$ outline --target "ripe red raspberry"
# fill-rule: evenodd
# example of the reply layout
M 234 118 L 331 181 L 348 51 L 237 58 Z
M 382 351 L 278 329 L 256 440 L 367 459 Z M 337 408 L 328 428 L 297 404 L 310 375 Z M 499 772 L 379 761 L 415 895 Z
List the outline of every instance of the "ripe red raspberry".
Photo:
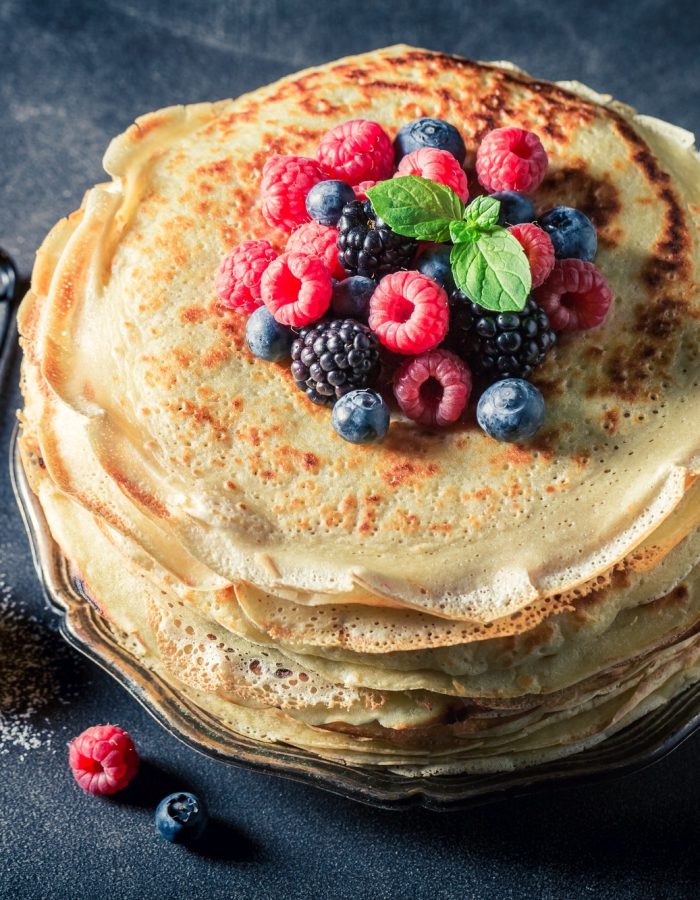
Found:
M 295 252 L 283 254 L 270 264 L 263 276 L 261 284 L 263 300 L 277 322 L 289 326 L 304 326 L 319 319 L 329 308 L 332 292 L 332 284 L 330 272 L 320 258 L 301 253 Z
M 262 304 L 260 289 L 260 283 L 263 273 L 271 261 L 278 255 L 267 240 L 248 240 L 233 249 L 223 258 L 215 280 L 215 289 L 223 305 L 247 313 L 251 313 Z
M 449 186 L 465 203 L 469 195 L 466 175 L 453 154 L 440 149 L 426 147 L 411 152 L 402 158 L 397 171 L 394 177 L 410 175 L 421 176 L 428 179 Z
M 288 231 L 310 220 L 305 204 L 306 196 L 309 190 L 320 181 L 328 179 L 328 174 L 317 161 L 299 156 L 272 155 L 264 165 L 261 184 L 262 208 L 264 217 L 271 226 L 283 228 Z
M 88 728 L 72 741 L 69 747 L 69 764 L 75 779 L 82 789 L 89 793 L 99 795 L 112 794 L 127 786 L 138 770 L 139 761 L 133 740 L 127 732 L 116 726 L 107 724 Z
M 355 191 L 356 199 L 365 201 L 367 198 L 367 190 L 375 186 L 378 182 L 374 180 L 365 180 L 353 186 L 353 190 Z
M 565 332 L 589 329 L 601 324 L 606 317 L 613 299 L 612 291 L 600 270 L 591 262 L 571 258 L 556 261 L 551 274 L 544 284 L 535 293 L 536 302 L 546 311 L 552 328 L 558 332 Z
M 535 190 L 543 180 L 547 168 L 548 158 L 540 139 L 535 133 L 516 127 L 507 127 L 493 130 L 484 137 L 476 153 L 476 170 L 479 181 L 485 189 L 492 192 L 510 190 L 528 193 Z
M 357 118 L 337 126 L 326 133 L 321 140 L 317 153 L 317 158 L 335 177 L 352 185 L 367 180 L 382 181 L 392 176 L 394 161 L 394 152 L 391 140 L 384 130 L 375 122 Z
M 382 344 L 392 351 L 404 354 L 419 354 L 436 346 L 446 337 L 449 321 L 448 299 L 445 290 L 433 280 L 415 271 L 400 271 L 384 276 L 370 299 L 368 322 L 370 329 L 374 331 Z
M 320 258 L 324 263 L 334 278 L 343 279 L 348 276 L 338 260 L 338 249 L 337 245 L 338 231 L 335 227 L 322 225 L 314 220 L 301 226 L 290 235 L 286 247 L 287 252 L 297 252 Z
M 512 226 L 508 228 L 524 249 L 530 266 L 532 277 L 532 288 L 539 287 L 547 278 L 551 272 L 555 261 L 555 254 L 553 244 L 549 235 L 542 229 L 532 223 L 525 223 Z
M 431 426 L 445 426 L 456 421 L 466 406 L 471 390 L 472 382 L 470 370 L 456 354 L 442 348 L 438 348 L 403 362 L 396 373 L 394 380 L 394 392 L 398 403 L 404 413 L 411 419 L 421 424 Z

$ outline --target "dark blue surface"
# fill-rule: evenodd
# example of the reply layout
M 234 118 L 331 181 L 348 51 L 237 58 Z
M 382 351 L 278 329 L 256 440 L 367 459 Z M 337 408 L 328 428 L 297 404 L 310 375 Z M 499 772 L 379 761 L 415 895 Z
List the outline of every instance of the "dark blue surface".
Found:
M 110 679 L 64 646 L 45 612 L 3 463 L 0 483 L 0 896 L 12 898 L 104 897 L 145 900 L 156 897 L 249 898 L 344 897 L 687 898 L 698 896 L 697 840 L 700 835 L 700 740 L 696 737 L 655 767 L 617 782 L 541 795 L 456 815 L 378 812 L 293 783 L 228 768 L 199 756 L 169 737 Z M 264 2 L 72 2 L 34 3 L 0 0 L 0 109 L 4 118 L 0 148 L 0 244 L 14 254 L 23 273 L 28 273 L 36 247 L 55 220 L 77 206 L 84 190 L 103 177 L 99 160 L 109 139 L 145 111 L 169 104 L 234 95 L 304 66 L 400 40 L 479 58 L 509 58 L 543 78 L 577 78 L 651 113 L 696 130 L 700 127 L 700 23 L 695 2 L 464 2 L 328 3 Z M 112 800 L 89 799 L 73 784 L 65 762 L 65 743 L 89 724 L 114 721 L 131 731 L 146 761 L 143 772 L 123 796 Z M 195 854 L 156 837 L 151 816 L 158 799 L 173 790 L 190 788 L 202 794 L 218 823 L 208 854 Z M 4 460 L 18 398 L 14 370 L 1 387 L 0 452 Z M 26 681 L 26 701 L 38 695 L 35 714 L 4 697 L 3 688 L 19 670 Z M 9 735 L 7 721 L 17 723 L 17 734 Z

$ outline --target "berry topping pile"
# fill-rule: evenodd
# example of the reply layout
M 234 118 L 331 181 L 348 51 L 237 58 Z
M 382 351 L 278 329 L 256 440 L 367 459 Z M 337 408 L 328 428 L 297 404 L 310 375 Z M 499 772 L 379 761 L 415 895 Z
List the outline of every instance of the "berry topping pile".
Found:
M 82 789 L 89 793 L 97 795 L 107 795 L 115 793 L 128 785 L 138 770 L 139 760 L 133 741 L 129 734 L 119 727 L 110 724 L 88 728 L 72 741 L 69 747 L 69 764 L 75 779 Z
M 270 226 L 288 232 L 285 248 L 262 239 L 245 241 L 225 255 L 214 282 L 222 307 L 247 316 L 246 347 L 259 359 L 288 366 L 293 381 L 312 403 L 333 407 L 332 424 L 340 438 L 359 445 L 383 439 L 389 429 L 391 416 L 399 414 L 429 429 L 451 426 L 465 416 L 473 386 L 479 395 L 475 418 L 485 433 L 500 441 L 527 440 L 545 419 L 542 395 L 528 380 L 553 352 L 559 333 L 587 330 L 603 323 L 612 305 L 612 291 L 593 261 L 597 248 L 596 228 L 582 211 L 564 206 L 538 210 L 536 193 L 547 172 L 549 158 L 538 134 L 518 127 L 496 128 L 469 151 L 456 125 L 427 116 L 402 125 L 393 140 L 379 123 L 358 118 L 327 131 L 310 157 L 273 155 L 264 165 L 261 183 L 262 213 Z M 467 160 L 475 160 L 474 170 L 465 169 Z

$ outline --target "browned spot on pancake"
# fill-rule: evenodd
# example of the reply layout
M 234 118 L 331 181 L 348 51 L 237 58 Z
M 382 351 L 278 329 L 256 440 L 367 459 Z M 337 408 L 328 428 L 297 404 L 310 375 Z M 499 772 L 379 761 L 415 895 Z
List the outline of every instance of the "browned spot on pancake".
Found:
M 240 397 L 233 397 L 231 400 L 231 405 L 236 412 L 240 412 L 243 408 L 244 404 L 244 400 Z
M 407 461 L 399 462 L 380 473 L 384 481 L 391 487 L 398 487 L 406 485 L 419 483 L 435 476 L 439 471 L 439 466 L 433 463 L 425 464 L 421 464 L 405 460 Z
M 122 489 L 137 502 L 160 518 L 169 518 L 170 514 L 166 507 L 155 497 L 119 470 L 114 467 L 105 465 L 105 469 Z
M 606 410 L 603 415 L 603 429 L 609 433 L 614 433 L 619 426 L 620 418 L 620 411 L 619 407 L 613 407 L 613 408 Z
M 312 97 L 303 97 L 298 104 L 299 108 L 311 116 L 322 115 L 329 116 L 340 112 L 342 108 L 340 106 L 333 104 L 325 98 L 321 97 L 314 98 Z
M 181 418 L 190 419 L 199 427 L 203 425 L 207 425 L 216 439 L 221 442 L 226 441 L 228 437 L 228 432 L 227 423 L 222 419 L 216 416 L 208 406 L 198 405 L 187 399 L 182 399 L 178 402 L 177 409 L 177 413 Z
M 673 191 L 666 187 L 660 191 L 659 196 L 667 206 L 664 216 L 664 230 L 655 245 L 653 253 L 642 269 L 642 279 L 651 289 L 658 289 L 666 282 L 687 278 L 690 272 L 690 261 L 691 241 L 684 213 L 677 201 Z
M 230 181 L 232 176 L 232 160 L 228 157 L 200 166 L 195 169 L 194 175 L 199 176 L 211 176 L 216 180 L 224 183 Z
M 164 124 L 168 122 L 168 115 L 164 113 L 153 113 L 142 117 L 139 121 L 134 122 L 132 128 L 136 130 L 129 129 L 130 136 L 133 141 L 142 140 L 152 131 Z
M 228 344 L 223 342 L 219 342 L 203 355 L 201 360 L 202 364 L 205 368 L 213 368 L 226 361 L 232 356 L 232 351 Z
M 368 495 L 365 499 L 367 503 L 371 503 L 374 504 L 379 503 L 382 501 L 382 497 L 379 495 Z
M 178 365 L 182 368 L 188 368 L 194 356 L 189 352 L 182 348 L 174 347 L 172 351 Z
M 533 461 L 532 453 L 525 448 L 517 445 L 514 445 L 505 451 L 505 459 L 512 464 L 517 466 L 528 465 Z
M 680 329 L 690 313 L 690 307 L 686 300 L 663 295 L 651 303 L 639 303 L 635 308 L 635 323 L 632 330 L 638 337 L 637 341 L 611 344 L 600 378 L 593 371 L 587 392 L 588 396 L 612 394 L 626 400 L 635 401 L 646 398 L 650 392 L 670 377 L 669 366 L 672 361 L 674 349 L 673 335 Z
M 452 524 L 448 522 L 444 522 L 442 523 L 433 523 L 428 526 L 428 530 L 434 533 L 441 533 L 446 534 L 451 532 L 453 528 Z
M 391 529 L 399 531 L 400 533 L 409 534 L 415 533 L 419 529 L 421 522 L 419 516 L 404 510 L 397 509 L 388 524 Z
M 314 472 L 318 470 L 320 463 L 319 458 L 313 452 L 303 452 L 301 460 L 304 470 Z

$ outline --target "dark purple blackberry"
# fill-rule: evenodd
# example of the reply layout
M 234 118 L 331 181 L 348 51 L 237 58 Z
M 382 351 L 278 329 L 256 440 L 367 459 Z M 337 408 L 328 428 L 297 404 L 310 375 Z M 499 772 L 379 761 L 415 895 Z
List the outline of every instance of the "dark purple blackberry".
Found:
M 370 386 L 376 378 L 379 370 L 379 343 L 377 337 L 367 326 L 352 319 L 338 319 L 330 321 L 320 322 L 301 329 L 291 348 L 292 363 L 291 372 L 296 383 L 315 404 L 331 405 L 340 397 L 352 390 Z
M 528 378 L 536 367 L 542 363 L 546 355 L 556 342 L 556 336 L 551 327 L 546 313 L 530 297 L 522 311 L 501 313 L 485 309 L 472 301 L 463 293 L 457 289 L 450 293 L 450 325 L 446 345 L 468 362 L 473 371 L 492 380 L 508 377 Z
M 363 201 L 355 200 L 345 205 L 337 225 L 339 234 L 337 243 L 340 263 L 349 274 L 367 277 L 378 280 L 384 275 L 409 266 L 417 249 L 417 240 L 396 234 L 382 219 L 377 217 L 369 200 Z

